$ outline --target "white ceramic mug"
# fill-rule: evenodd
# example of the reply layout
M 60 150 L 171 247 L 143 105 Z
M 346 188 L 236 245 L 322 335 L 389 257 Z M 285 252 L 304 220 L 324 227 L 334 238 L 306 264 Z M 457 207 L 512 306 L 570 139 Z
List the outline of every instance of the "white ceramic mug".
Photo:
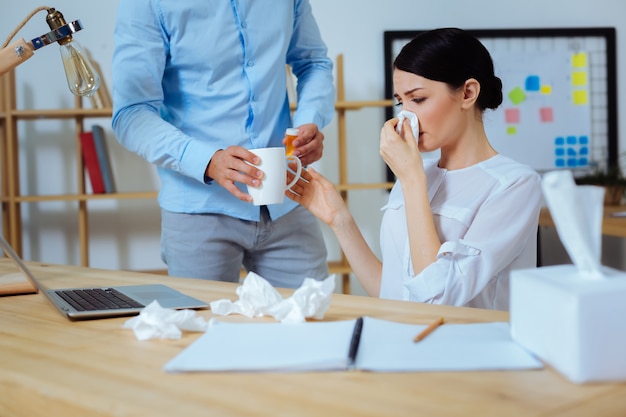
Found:
M 267 148 L 251 149 L 250 151 L 259 157 L 261 161 L 258 165 L 253 165 L 264 171 L 264 176 L 259 187 L 247 186 L 248 193 L 253 197 L 253 204 L 257 206 L 263 205 L 278 204 L 282 203 L 284 199 L 284 192 L 292 187 L 297 182 L 301 175 L 302 169 L 302 165 L 299 158 L 291 155 L 287 157 L 284 146 Z M 286 184 L 286 175 L 287 169 L 294 174 L 294 179 L 288 184 Z M 293 171 L 288 165 L 288 161 L 296 162 L 297 170 Z

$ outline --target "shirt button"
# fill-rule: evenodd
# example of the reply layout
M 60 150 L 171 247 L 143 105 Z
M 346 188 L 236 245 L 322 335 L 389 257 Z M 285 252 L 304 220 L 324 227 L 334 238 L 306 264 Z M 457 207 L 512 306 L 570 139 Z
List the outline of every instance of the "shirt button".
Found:
M 257 95 L 253 95 L 251 99 L 253 100 L 251 101 L 258 101 L 258 97 Z
M 242 28 L 246 28 L 247 27 L 247 23 L 245 22 L 241 22 L 241 26 Z
M 250 67 L 251 67 L 255 65 L 255 61 L 254 60 L 250 60 L 247 62 L 247 66 Z

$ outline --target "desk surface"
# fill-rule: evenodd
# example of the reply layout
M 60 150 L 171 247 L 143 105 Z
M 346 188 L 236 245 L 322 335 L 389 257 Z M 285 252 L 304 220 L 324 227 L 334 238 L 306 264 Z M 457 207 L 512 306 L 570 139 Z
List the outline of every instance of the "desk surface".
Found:
M 626 205 L 620 206 L 604 206 L 604 215 L 602 227 L 602 234 L 607 236 L 626 237 L 626 217 L 612 217 L 611 214 L 617 212 L 626 212 Z M 548 208 L 543 206 L 540 213 L 539 226 L 548 227 L 555 227 L 554 223 Z
M 357 371 L 338 372 L 266 374 L 227 373 L 165 374 L 161 367 L 198 337 L 199 333 L 185 333 L 181 340 L 160 340 L 138 341 L 132 331 L 120 328 L 127 318 L 71 322 L 60 315 L 42 294 L 0 297 L 0 415 L 5 416 L 206 416 L 210 415 L 229 416 L 387 416 L 391 415 L 464 416 L 623 416 L 626 411 L 626 383 L 578 385 L 569 382 L 551 369 L 511 372 L 374 373 Z M 34 273 L 52 289 L 80 285 L 110 285 L 160 282 L 207 301 L 225 298 L 236 299 L 235 285 L 154 275 L 30 263 Z M 423 324 L 443 315 L 450 322 L 507 321 L 509 315 L 503 312 L 390 301 L 350 295 L 335 294 L 326 320 L 350 319 L 364 314 L 385 319 Z M 197 313 L 208 319 L 212 316 L 208 309 Z M 227 316 L 232 320 L 250 320 L 237 316 Z M 0 260 L 0 270 L 7 264 Z

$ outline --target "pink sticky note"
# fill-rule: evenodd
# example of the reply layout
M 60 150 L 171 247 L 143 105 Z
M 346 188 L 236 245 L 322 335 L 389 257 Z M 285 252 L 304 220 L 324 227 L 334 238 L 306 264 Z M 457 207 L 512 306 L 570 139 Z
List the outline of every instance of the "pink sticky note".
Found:
M 511 124 L 514 123 L 519 123 L 520 121 L 520 113 L 519 109 L 515 108 L 511 108 L 509 109 L 505 109 L 505 118 L 506 122 Z
M 554 120 L 553 108 L 549 107 L 543 107 L 541 108 L 540 109 L 540 117 L 541 121 L 546 123 L 553 122 Z

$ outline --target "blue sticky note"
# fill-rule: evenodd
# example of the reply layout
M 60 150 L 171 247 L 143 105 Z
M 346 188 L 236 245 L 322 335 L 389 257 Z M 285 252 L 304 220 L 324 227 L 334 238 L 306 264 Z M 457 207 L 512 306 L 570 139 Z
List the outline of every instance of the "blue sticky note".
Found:
M 572 145 L 573 145 L 577 144 L 577 140 L 576 136 L 567 136 L 566 140 L 567 144 Z
M 525 83 L 525 89 L 528 91 L 539 91 L 540 89 L 540 80 L 539 76 L 535 75 L 531 75 L 526 78 Z
M 555 161 L 555 166 L 558 167 L 565 167 L 565 160 L 562 158 L 557 158 Z
M 559 136 L 555 138 L 555 145 L 563 145 L 565 144 L 565 140 L 564 138 Z
M 584 135 L 579 137 L 579 142 L 581 145 L 585 145 L 589 144 L 589 137 Z

